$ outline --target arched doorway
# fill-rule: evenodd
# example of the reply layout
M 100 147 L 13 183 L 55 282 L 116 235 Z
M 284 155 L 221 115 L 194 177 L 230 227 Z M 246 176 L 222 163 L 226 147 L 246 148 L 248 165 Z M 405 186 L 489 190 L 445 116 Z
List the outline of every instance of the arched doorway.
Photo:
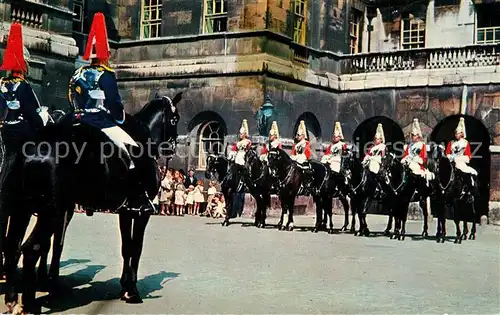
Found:
M 454 134 L 460 118 L 464 116 L 466 128 L 466 135 L 471 147 L 472 158 L 469 165 L 478 172 L 478 179 L 480 183 L 479 189 L 481 198 L 476 201 L 476 205 L 477 221 L 483 215 L 488 215 L 489 211 L 490 187 L 490 166 L 491 160 L 489 147 L 491 143 L 491 137 L 488 130 L 480 120 L 471 116 L 465 115 L 453 115 L 445 118 L 439 122 L 433 130 L 429 139 L 434 143 L 446 145 L 455 138 Z
M 374 116 L 363 121 L 355 130 L 353 134 L 353 145 L 357 148 L 358 158 L 363 159 L 367 151 L 375 136 L 377 126 L 380 122 L 383 126 L 386 144 L 391 147 L 397 153 L 403 153 L 403 147 L 406 141 L 405 140 L 404 132 L 399 124 L 390 118 L 385 116 Z
M 190 137 L 190 144 L 188 162 L 189 167 L 193 167 L 200 171 L 204 171 L 206 167 L 206 158 L 209 153 L 219 154 L 223 153 L 224 147 L 224 138 L 227 134 L 227 127 L 221 116 L 215 112 L 209 111 L 205 111 L 196 115 L 188 124 L 188 130 Z
M 377 127 L 380 122 L 383 126 L 386 145 L 390 146 L 396 154 L 400 153 L 402 157 L 405 141 L 404 132 L 399 124 L 390 118 L 385 116 L 374 116 L 363 121 L 355 130 L 352 137 L 354 146 L 359 159 L 363 159 L 368 149 L 373 142 Z M 376 214 L 389 215 L 389 209 L 385 209 L 379 204 L 373 203 L 367 212 L 371 214 Z
M 294 128 L 293 135 L 295 137 L 299 124 L 301 120 L 304 120 L 307 129 L 308 135 L 307 135 L 309 139 L 311 142 L 316 141 L 318 141 L 321 137 L 321 127 L 318 120 L 314 114 L 310 112 L 304 112 L 304 113 L 300 115 L 296 121 Z

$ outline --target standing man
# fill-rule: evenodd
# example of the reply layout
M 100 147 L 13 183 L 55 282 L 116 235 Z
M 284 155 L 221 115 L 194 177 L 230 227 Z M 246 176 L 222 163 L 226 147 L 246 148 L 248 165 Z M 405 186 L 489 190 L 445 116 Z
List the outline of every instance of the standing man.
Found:
M 277 148 L 282 149 L 282 145 L 280 140 L 279 137 L 279 131 L 278 126 L 276 121 L 273 121 L 269 134 L 269 136 L 268 143 L 264 144 L 264 147 L 262 148 L 260 157 L 261 161 L 266 161 L 267 163 L 267 156 L 269 152 L 269 149 L 275 149 Z
M 185 180 L 184 185 L 186 189 L 191 185 L 196 186 L 198 181 L 196 177 L 194 175 L 194 170 L 192 169 L 190 169 L 188 173 L 188 175 Z
M 449 142 L 447 146 L 446 153 L 449 160 L 455 163 L 457 169 L 461 171 L 465 176 L 462 176 L 466 184 L 469 188 L 471 193 L 478 196 L 477 185 L 477 176 L 478 174 L 476 170 L 468 165 L 472 156 L 471 151 L 470 145 L 466 137 L 466 130 L 464 118 L 462 116 L 455 131 L 455 135 L 456 141 Z
M 312 177 L 313 173 L 309 160 L 312 154 L 311 145 L 307 138 L 307 131 L 305 123 L 302 119 L 299 124 L 296 136 L 296 142 L 292 148 L 292 154 L 291 158 L 296 161 L 302 172 L 303 176 L 303 180 L 304 188 L 310 193 L 313 179 Z

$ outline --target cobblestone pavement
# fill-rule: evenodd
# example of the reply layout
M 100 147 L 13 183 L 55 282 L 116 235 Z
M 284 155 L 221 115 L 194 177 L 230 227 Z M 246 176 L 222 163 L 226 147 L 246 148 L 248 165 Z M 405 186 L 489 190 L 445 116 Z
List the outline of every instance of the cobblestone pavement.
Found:
M 121 261 L 117 215 L 97 214 L 92 217 L 77 214 L 70 226 L 63 258 L 62 275 L 66 293 L 54 302 L 50 312 L 98 314 L 150 313 L 278 313 L 393 314 L 498 313 L 500 309 L 500 226 L 479 227 L 476 241 L 466 241 L 459 246 L 451 241 L 439 245 L 433 240 L 423 240 L 420 236 L 422 222 L 414 221 L 408 223 L 409 238 L 402 242 L 379 236 L 366 238 L 343 234 L 312 233 L 299 228 L 303 226 L 313 227 L 314 217 L 297 217 L 298 230 L 292 232 L 278 231 L 272 228 L 261 230 L 243 223 L 251 223 L 250 219 L 240 219 L 230 227 L 221 227 L 218 220 L 189 217 L 154 217 L 148 226 L 146 241 L 139 273 L 139 288 L 144 297 L 144 304 L 128 305 L 115 299 L 120 289 L 118 280 L 121 270 Z M 368 216 L 371 231 L 383 231 L 386 218 L 380 216 Z M 449 223 L 448 234 L 454 236 L 454 225 Z M 430 228 L 430 234 L 435 235 L 435 221 Z M 337 226 L 342 222 L 342 217 L 335 217 Z

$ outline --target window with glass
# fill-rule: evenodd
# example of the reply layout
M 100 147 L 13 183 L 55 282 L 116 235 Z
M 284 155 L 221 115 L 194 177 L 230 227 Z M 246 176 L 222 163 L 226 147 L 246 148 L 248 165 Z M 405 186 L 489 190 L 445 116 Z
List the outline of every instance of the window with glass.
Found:
M 85 0 L 73 0 L 73 11 L 75 15 L 73 17 L 73 30 L 77 32 L 84 32 L 84 26 L 85 6 Z
M 362 15 L 361 11 L 354 9 L 352 9 L 350 13 L 349 20 L 349 29 L 350 43 L 349 41 L 350 49 L 350 53 L 353 54 L 358 53 L 359 42 L 360 32 L 360 24 Z
M 227 8 L 228 0 L 205 0 L 204 11 L 204 33 L 209 33 L 226 32 L 227 30 L 228 17 L 227 12 Z
M 161 36 L 162 7 L 162 0 L 142 0 L 141 15 L 141 38 L 145 39 L 150 38 L 156 38 Z
M 206 161 L 208 154 L 223 154 L 224 136 L 225 136 L 220 122 L 216 121 L 212 121 L 205 124 L 200 128 L 199 137 L 199 150 L 198 169 L 202 170 L 206 169 Z
M 401 43 L 403 49 L 408 49 L 425 48 L 425 22 L 422 20 L 410 14 L 409 17 L 402 19 L 401 36 Z
M 293 40 L 298 43 L 305 44 L 306 21 L 306 0 L 293 0 L 294 24 L 294 29 Z
M 476 44 L 492 44 L 500 42 L 500 4 L 496 3 L 491 4 L 486 4 L 476 5 L 477 22 L 476 25 Z

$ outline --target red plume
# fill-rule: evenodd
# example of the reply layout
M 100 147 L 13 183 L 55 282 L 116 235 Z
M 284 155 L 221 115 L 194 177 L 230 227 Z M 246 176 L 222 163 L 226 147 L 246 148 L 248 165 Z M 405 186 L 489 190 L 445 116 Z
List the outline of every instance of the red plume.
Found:
M 0 70 L 14 71 L 23 72 L 23 73 L 27 72 L 27 65 L 24 56 L 24 50 L 22 34 L 22 28 L 21 24 L 17 23 L 12 23 L 9 34 L 6 49 L 4 53 L 4 57 L 2 67 L 1 65 Z
M 94 16 L 89 35 L 83 59 L 87 60 L 95 58 L 103 61 L 107 61 L 110 56 L 110 50 L 108 40 L 107 32 L 104 15 L 98 11 Z

